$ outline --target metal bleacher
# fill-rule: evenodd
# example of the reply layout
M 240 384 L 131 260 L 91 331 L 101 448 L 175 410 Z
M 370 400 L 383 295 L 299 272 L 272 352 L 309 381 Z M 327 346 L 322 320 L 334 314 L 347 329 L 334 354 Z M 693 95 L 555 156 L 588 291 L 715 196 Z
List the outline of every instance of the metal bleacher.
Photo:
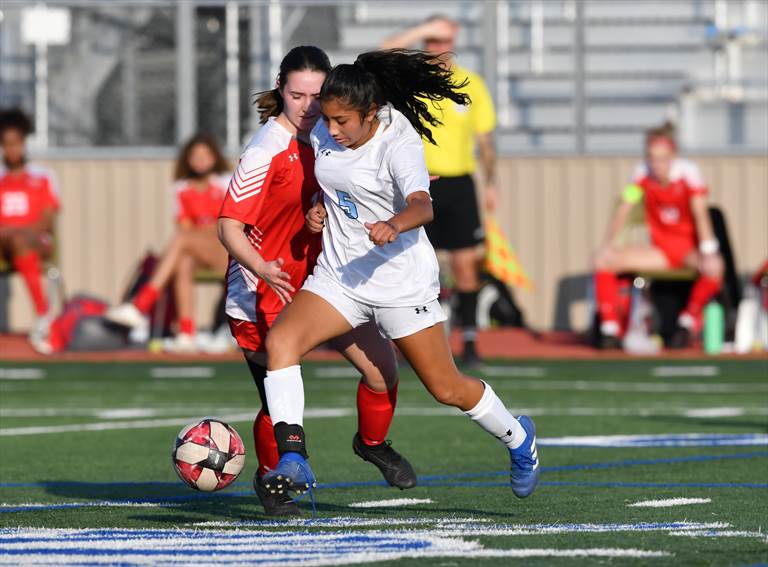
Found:
M 348 60 L 362 50 L 373 48 L 385 37 L 432 14 L 440 13 L 457 19 L 463 28 L 456 48 L 459 63 L 497 81 L 496 96 L 499 112 L 498 142 L 501 153 L 552 151 L 573 151 L 575 142 L 575 94 L 577 81 L 583 77 L 585 150 L 599 153 L 641 148 L 643 130 L 667 118 L 679 119 L 682 94 L 695 92 L 698 86 L 717 83 L 718 58 L 724 47 L 712 39 L 719 6 L 716 0 L 611 0 L 583 0 L 582 20 L 584 33 L 582 75 L 576 58 L 580 52 L 576 42 L 577 6 L 573 0 L 524 2 L 498 2 L 490 8 L 483 2 L 365 2 L 339 11 L 340 45 L 333 55 L 338 60 Z M 730 1 L 725 4 L 735 22 L 748 8 L 760 41 L 743 47 L 743 76 L 765 80 L 767 65 L 765 22 L 768 6 L 764 2 Z M 766 146 L 765 136 L 755 127 L 747 128 L 744 145 Z M 750 117 L 756 115 L 759 124 L 768 123 L 764 115 L 765 96 L 758 96 L 758 104 L 745 108 Z M 496 68 L 489 70 L 484 52 L 488 42 L 495 42 Z M 494 37 L 488 37 L 488 17 L 495 19 Z

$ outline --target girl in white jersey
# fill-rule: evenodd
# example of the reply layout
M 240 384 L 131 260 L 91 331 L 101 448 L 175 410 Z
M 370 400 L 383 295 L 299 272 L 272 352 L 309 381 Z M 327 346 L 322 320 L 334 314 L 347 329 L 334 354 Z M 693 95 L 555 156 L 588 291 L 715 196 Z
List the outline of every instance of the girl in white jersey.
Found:
M 440 124 L 429 112 L 423 99 L 450 100 L 463 105 L 469 102 L 434 56 L 419 52 L 392 50 L 361 54 L 353 65 L 339 65 L 327 76 L 320 94 L 322 117 L 310 135 L 316 158 L 315 173 L 323 192 L 323 201 L 308 213 L 309 228 L 323 229 L 323 249 L 316 267 L 290 305 L 283 310 L 267 338 L 268 371 L 264 387 L 273 419 L 296 424 L 303 414 L 303 387 L 299 361 L 301 356 L 319 344 L 373 320 L 383 336 L 395 342 L 430 393 L 441 403 L 459 408 L 508 447 L 511 462 L 512 491 L 521 498 L 530 494 L 538 483 L 539 467 L 535 444 L 535 427 L 530 417 L 513 418 L 488 384 L 460 373 L 455 366 L 443 327 L 444 315 L 437 300 L 439 289 L 437 260 L 423 228 L 433 217 L 421 135 L 434 144 L 428 125 Z M 274 488 L 304 485 L 315 478 L 300 454 L 283 453 L 277 468 L 264 477 L 265 484 Z

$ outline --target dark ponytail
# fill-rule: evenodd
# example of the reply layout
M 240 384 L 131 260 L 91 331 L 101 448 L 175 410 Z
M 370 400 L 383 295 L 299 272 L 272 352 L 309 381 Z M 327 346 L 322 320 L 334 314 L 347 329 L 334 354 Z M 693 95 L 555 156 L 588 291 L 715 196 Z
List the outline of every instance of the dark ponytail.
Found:
M 343 64 L 336 66 L 328 75 L 323 85 L 320 96 L 320 100 L 338 99 L 365 115 L 373 104 L 380 107 L 389 102 L 406 117 L 419 134 L 435 145 L 431 130 L 425 125 L 438 126 L 441 121 L 430 113 L 426 100 L 437 101 L 448 99 L 465 106 L 471 102 L 469 96 L 456 90 L 467 85 L 467 79 L 460 84 L 454 83 L 451 71 L 440 65 L 440 57 L 425 52 L 400 49 L 366 52 L 358 56 L 353 65 Z
M 287 77 L 291 72 L 305 70 L 316 71 L 328 74 L 331 70 L 330 60 L 325 52 L 316 46 L 298 46 L 290 50 L 281 61 L 277 82 L 279 87 L 274 89 L 257 93 L 255 103 L 260 115 L 260 123 L 265 123 L 269 118 L 278 116 L 283 111 L 283 100 L 280 90 L 286 83 Z

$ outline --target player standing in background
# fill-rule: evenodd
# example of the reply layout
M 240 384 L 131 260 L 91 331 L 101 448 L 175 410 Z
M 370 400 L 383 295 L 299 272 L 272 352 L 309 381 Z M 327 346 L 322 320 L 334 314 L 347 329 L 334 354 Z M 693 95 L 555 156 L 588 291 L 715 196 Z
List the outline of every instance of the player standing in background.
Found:
M 41 166 L 27 162 L 25 141 L 32 130 L 30 119 L 19 110 L 0 111 L 0 140 L 3 152 L 3 163 L 0 167 L 0 257 L 7 259 L 22 278 L 29 292 L 37 317 L 35 324 L 29 335 L 30 344 L 39 352 L 50 355 L 52 349 L 48 341 L 50 322 L 48 301 L 42 282 L 42 269 L 41 260 L 50 256 L 53 250 L 53 236 L 56 215 L 59 209 L 58 186 L 51 172 Z
M 619 298 L 617 274 L 623 272 L 661 270 L 683 268 L 697 269 L 700 275 L 693 287 L 686 308 L 678 315 L 677 328 L 670 347 L 680 348 L 690 345 L 692 338 L 702 328 L 702 309 L 721 288 L 725 264 L 719 252 L 719 243 L 714 234 L 707 204 L 707 189 L 697 165 L 678 156 L 673 126 L 667 122 L 661 127 L 649 130 L 646 135 L 646 161 L 638 167 L 634 175 L 632 184 L 625 188 L 621 203 L 610 224 L 604 241 L 596 253 L 594 263 L 597 306 L 600 319 L 601 347 L 606 348 L 619 348 L 622 327 L 618 310 Z M 649 229 L 652 244 L 618 247 L 616 243 L 633 207 L 641 201 L 645 204 L 645 220 Z
M 213 137 L 203 134 L 198 134 L 186 143 L 177 158 L 173 189 L 176 214 L 177 231 L 160 260 L 149 282 L 140 289 L 132 301 L 111 308 L 106 315 L 107 319 L 117 324 L 132 327 L 148 326 L 148 315 L 159 298 L 163 288 L 173 280 L 175 295 L 177 319 L 177 335 L 169 350 L 175 352 L 196 352 L 194 309 L 195 271 L 202 267 L 224 272 L 227 265 L 227 254 L 218 241 L 216 233 L 216 222 L 227 188 L 231 168 Z
M 435 143 L 426 124 L 438 123 L 421 99 L 448 100 L 461 104 L 469 103 L 467 95 L 458 91 L 452 75 L 429 54 L 396 50 L 361 54 L 353 65 L 337 65 L 326 78 L 320 96 L 323 117 L 310 136 L 316 157 L 315 174 L 323 190 L 324 204 L 315 205 L 307 217 L 311 229 L 323 232 L 323 246 L 316 267 L 290 305 L 286 306 L 267 337 L 268 370 L 264 385 L 273 421 L 287 426 L 275 431 L 281 455 L 278 467 L 263 479 L 271 488 L 314 483 L 314 477 L 300 450 L 303 445 L 291 446 L 281 437 L 289 432 L 303 440 L 304 399 L 300 357 L 319 344 L 375 320 L 381 334 L 395 342 L 430 393 L 441 403 L 459 408 L 509 449 L 512 489 L 519 498 L 529 495 L 537 485 L 539 470 L 533 421 L 527 415 L 515 420 L 487 383 L 457 372 L 442 323 L 446 319 L 438 302 L 439 286 L 437 257 L 422 227 L 434 218 L 421 136 Z
M 498 200 L 496 182 L 496 156 L 493 132 L 496 123 L 493 103 L 486 86 L 479 75 L 456 64 L 452 53 L 459 29 L 456 22 L 443 16 L 434 16 L 423 23 L 408 29 L 384 41 L 382 48 L 410 48 L 421 44 L 428 53 L 438 56 L 444 68 L 450 70 L 455 84 L 464 84 L 458 91 L 469 95 L 471 104 L 462 104 L 451 101 L 430 102 L 430 112 L 443 123 L 431 129 L 436 144 L 425 143 L 425 158 L 429 173 L 440 177 L 431 184 L 430 191 L 433 200 L 434 220 L 424 227 L 434 248 L 450 252 L 450 264 L 458 299 L 458 308 L 464 343 L 463 362 L 469 366 L 477 366 L 480 362 L 476 349 L 477 301 L 480 286 L 477 247 L 484 242 L 484 231 L 480 220 L 473 176 L 476 170 L 475 147 L 479 148 L 482 177 L 484 184 L 483 197 L 485 210 L 489 213 L 494 211 Z
M 327 55 L 317 47 L 301 46 L 291 50 L 282 61 L 276 88 L 261 95 L 258 101 L 263 126 L 248 144 L 241 157 L 220 214 L 218 235 L 231 256 L 227 279 L 227 312 L 232 332 L 242 350 L 260 395 L 262 407 L 254 423 L 253 433 L 259 465 L 253 486 L 269 515 L 296 515 L 300 511 L 287 492 L 268 491 L 261 478 L 276 467 L 282 452 L 296 451 L 307 457 L 303 437 L 297 435 L 293 422 L 273 422 L 269 415 L 283 410 L 282 403 L 275 409 L 263 390 L 266 370 L 265 340 L 270 327 L 314 266 L 320 247 L 320 235 L 309 233 L 304 218 L 320 190 L 314 175 L 314 153 L 309 144 L 309 132 L 319 117 L 318 95 L 322 84 L 331 67 Z M 386 437 L 395 411 L 398 380 L 396 363 L 391 345 L 379 335 L 374 325 L 369 323 L 340 338 L 332 344 L 364 375 L 357 389 L 358 430 L 353 439 L 353 450 L 361 458 L 376 465 L 390 485 L 404 489 L 416 486 L 416 476 L 410 464 L 392 448 Z

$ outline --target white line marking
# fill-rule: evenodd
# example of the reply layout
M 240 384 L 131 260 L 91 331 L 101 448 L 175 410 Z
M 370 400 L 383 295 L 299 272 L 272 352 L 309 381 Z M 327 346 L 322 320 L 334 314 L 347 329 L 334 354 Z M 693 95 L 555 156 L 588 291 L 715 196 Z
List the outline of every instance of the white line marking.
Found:
M 688 410 L 684 412 L 684 416 L 690 418 L 715 418 L 740 417 L 745 415 L 745 408 L 739 407 L 714 407 L 712 408 L 697 408 Z
M 314 370 L 314 376 L 318 378 L 360 378 L 361 374 L 356 368 L 349 366 L 327 366 L 325 367 L 321 367 Z
M 433 528 L 436 534 L 494 535 L 499 536 L 536 535 L 575 533 L 662 532 L 684 530 L 709 530 L 730 528 L 731 524 L 724 522 L 713 522 L 703 523 L 687 521 L 625 524 L 606 523 L 602 524 L 579 523 L 567 524 L 496 524 L 493 520 L 482 518 L 433 519 L 427 518 L 367 518 L 348 516 L 333 518 L 325 518 L 316 520 L 306 519 L 238 521 L 210 521 L 188 524 L 195 527 L 206 528 L 224 527 L 229 528 L 297 528 L 347 529 L 363 527 L 394 526 L 420 526 Z
M 695 504 L 704 504 L 711 503 L 711 498 L 684 498 L 675 498 L 655 500 L 649 500 L 641 501 L 626 505 L 629 507 L 642 508 L 660 508 L 671 507 Z
M 547 369 L 540 367 L 510 366 L 482 366 L 479 372 L 486 375 L 491 376 L 529 377 L 542 377 L 547 375 Z
M 667 534 L 671 536 L 686 537 L 737 537 L 756 538 L 768 543 L 768 534 L 758 531 L 724 530 L 715 529 L 711 530 L 688 530 L 672 531 Z
M 652 375 L 655 377 L 714 377 L 720 375 L 720 369 L 715 366 L 659 366 L 652 369 Z
M 631 435 L 591 436 L 575 436 L 552 438 L 543 438 L 537 437 L 537 443 L 542 446 L 636 447 L 659 447 L 668 446 L 672 447 L 689 446 L 755 446 L 768 444 L 768 434 L 751 433 L 747 434 L 718 434 L 696 433 L 679 433 L 677 434 Z
M 368 508 L 391 507 L 398 507 L 419 504 L 430 504 L 434 502 L 430 499 L 401 498 L 399 499 L 395 499 L 358 502 L 347 505 L 352 508 Z
M 58 502 L 36 503 L 21 503 L 17 504 L 9 503 L 4 503 L 0 504 L 0 508 L 26 508 L 33 509 L 48 508 L 52 506 L 93 507 L 117 507 L 140 508 L 177 507 L 181 504 L 170 502 L 139 502 L 117 501 L 89 501 L 87 502 Z
M 149 373 L 151 378 L 168 379 L 205 379 L 214 377 L 216 372 L 214 367 L 204 367 L 159 367 L 151 368 Z
M 594 417 L 617 416 L 638 416 L 647 417 L 660 415 L 696 418 L 714 418 L 744 416 L 768 416 L 768 407 L 685 407 L 660 405 L 655 406 L 628 408 L 596 407 L 549 407 L 527 408 L 508 408 L 513 415 Z M 61 417 L 86 416 L 104 419 L 115 419 L 135 417 L 178 416 L 193 415 L 189 419 L 205 414 L 218 415 L 238 414 L 249 410 L 249 407 L 221 407 L 217 408 L 188 406 L 184 407 L 140 408 L 0 408 L 0 417 Z M 443 416 L 462 415 L 460 411 L 453 408 L 435 405 L 434 407 L 397 407 L 398 416 Z M 304 417 L 312 418 L 335 417 L 346 417 L 355 413 L 352 408 L 308 408 Z
M 586 548 L 566 549 L 544 548 L 490 549 L 475 541 L 469 541 L 460 536 L 448 536 L 430 531 L 412 531 L 402 530 L 345 532 L 245 531 L 209 531 L 165 529 L 151 530 L 100 529 L 95 530 L 12 528 L 0 530 L 0 542 L 5 550 L 16 552 L 0 556 L 1 564 L 63 564 L 82 561 L 85 556 L 90 564 L 111 564 L 117 562 L 146 565 L 163 564 L 197 564 L 210 562 L 214 559 L 217 564 L 240 564 L 321 566 L 396 560 L 404 558 L 426 558 L 449 557 L 465 559 L 485 557 L 558 557 L 571 558 L 594 557 L 627 557 L 638 558 L 669 557 L 669 552 L 626 548 Z
M 43 369 L 37 368 L 0 368 L 0 380 L 36 380 L 45 378 L 46 373 Z

